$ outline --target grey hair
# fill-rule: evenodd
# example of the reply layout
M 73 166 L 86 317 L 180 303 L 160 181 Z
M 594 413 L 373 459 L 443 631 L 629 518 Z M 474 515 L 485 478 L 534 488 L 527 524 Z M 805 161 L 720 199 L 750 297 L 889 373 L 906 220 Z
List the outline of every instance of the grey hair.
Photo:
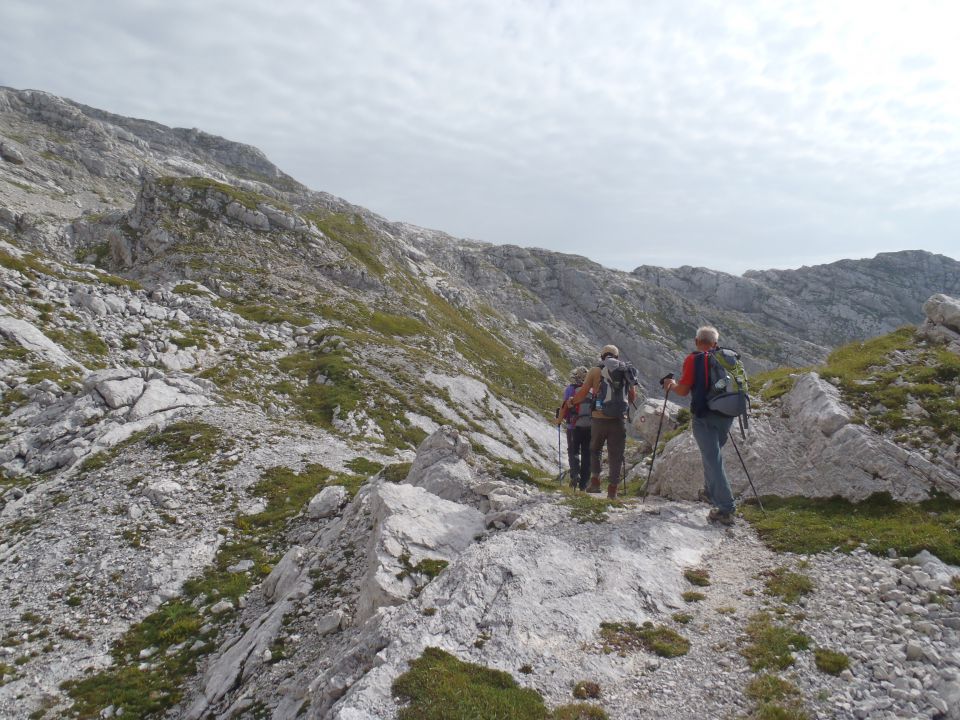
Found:
M 719 339 L 719 332 L 714 326 L 703 326 L 697 329 L 696 340 L 698 341 L 707 343 L 711 345 L 716 344 Z

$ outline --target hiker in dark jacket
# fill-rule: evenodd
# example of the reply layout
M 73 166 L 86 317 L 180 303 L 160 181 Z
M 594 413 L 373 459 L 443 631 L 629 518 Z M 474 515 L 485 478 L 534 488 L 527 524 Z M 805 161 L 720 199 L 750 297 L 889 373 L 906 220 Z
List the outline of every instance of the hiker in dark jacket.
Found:
M 609 469 L 609 481 L 607 489 L 607 496 L 612 499 L 616 497 L 621 478 L 626 440 L 626 408 L 622 417 L 608 417 L 602 410 L 594 409 L 592 413 L 592 424 L 590 446 L 591 455 L 590 462 L 591 480 L 586 492 L 593 493 L 601 492 L 600 479 L 603 445 L 607 445 Z M 580 404 L 592 393 L 595 404 L 601 395 L 602 365 L 590 369 L 581 387 L 570 400 L 571 404 Z M 601 349 L 600 357 L 601 363 L 608 358 L 620 358 L 617 346 L 607 345 Z M 628 392 L 628 402 L 633 403 L 636 398 L 636 389 L 631 386 Z
M 734 419 L 709 410 L 707 406 L 707 395 L 709 380 L 708 354 L 718 347 L 719 335 L 717 329 L 711 326 L 699 327 L 695 338 L 696 350 L 685 358 L 679 382 L 669 378 L 664 381 L 664 391 L 672 391 L 681 396 L 691 395 L 692 432 L 702 455 L 706 496 L 713 506 L 708 515 L 708 521 L 729 525 L 734 523 L 735 506 L 729 482 L 725 474 L 721 451 L 726 442 Z
M 573 370 L 570 377 L 570 384 L 565 388 L 563 402 L 559 416 L 567 425 L 567 439 L 568 459 L 570 470 L 570 488 L 577 488 L 582 491 L 586 489 L 590 473 L 591 460 L 590 455 L 591 428 L 592 424 L 590 397 L 576 406 L 569 401 L 584 382 L 588 372 L 586 367 L 580 366 Z

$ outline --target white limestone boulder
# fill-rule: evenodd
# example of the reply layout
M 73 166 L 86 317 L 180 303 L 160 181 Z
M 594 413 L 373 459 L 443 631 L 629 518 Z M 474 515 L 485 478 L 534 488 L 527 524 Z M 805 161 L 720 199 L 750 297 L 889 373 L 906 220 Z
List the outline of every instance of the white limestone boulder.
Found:
M 326 487 L 318 493 L 309 501 L 307 509 L 307 516 L 314 519 L 322 519 L 330 517 L 338 512 L 348 500 L 348 494 L 346 488 L 338 485 Z
M 784 415 L 793 419 L 796 425 L 806 427 L 815 427 L 824 435 L 829 437 L 851 420 L 852 412 L 841 403 L 838 388 L 822 380 L 817 373 L 812 372 L 799 377 L 792 390 L 784 398 L 782 406 Z
M 456 502 L 468 502 L 478 498 L 474 488 L 477 483 L 469 460 L 471 456 L 471 444 L 452 426 L 443 426 L 422 442 L 418 449 L 416 457 L 408 475 L 404 482 L 422 488 L 439 497 Z
M 928 320 L 933 323 L 944 326 L 955 332 L 960 332 L 960 300 L 943 294 L 935 294 L 924 303 L 923 310 Z
M 145 388 L 145 382 L 139 375 L 120 379 L 112 379 L 101 381 L 95 385 L 96 390 L 109 408 L 116 409 L 134 405 L 141 396 Z
M 149 499 L 155 505 L 164 509 L 176 509 L 182 506 L 180 498 L 183 492 L 182 485 L 172 480 L 164 479 L 150 483 L 143 491 L 143 495 Z
M 58 344 L 51 340 L 39 329 L 27 321 L 12 317 L 5 308 L 0 307 L 0 334 L 9 341 L 17 344 L 29 351 L 36 354 L 57 367 L 84 367 L 68 355 Z
M 156 413 L 176 408 L 210 405 L 212 401 L 202 394 L 187 393 L 162 379 L 155 379 L 148 382 L 142 394 L 130 411 L 128 419 L 133 421 L 141 419 Z
M 363 581 L 357 607 L 357 618 L 361 621 L 370 617 L 381 606 L 400 604 L 416 593 L 423 580 L 414 569 L 425 559 L 450 561 L 473 542 L 475 537 L 484 531 L 484 516 L 473 508 L 446 500 L 422 488 L 406 484 L 395 484 L 379 481 L 370 494 L 370 509 L 374 524 L 367 550 L 369 568 Z
M 262 591 L 265 600 L 270 603 L 287 596 L 299 580 L 304 561 L 307 556 L 303 548 L 298 546 L 294 546 L 288 550 L 263 582 Z
M 646 400 L 633 415 L 632 426 L 635 433 L 645 444 L 645 450 L 651 450 L 659 432 L 661 437 L 677 427 L 677 415 L 682 406 L 666 400 L 666 410 L 664 410 L 664 400 L 652 398 Z
M 537 667 L 537 689 L 554 702 L 569 697 L 570 688 L 587 676 L 604 687 L 617 687 L 624 679 L 648 672 L 649 655 L 584 652 L 584 647 L 596 644 L 601 622 L 656 622 L 685 605 L 680 594 L 690 588 L 682 570 L 695 566 L 722 541 L 726 534 L 709 525 L 699 509 L 662 504 L 657 516 L 635 509 L 614 516 L 607 523 L 582 525 L 568 518 L 538 530 L 521 530 L 495 534 L 483 542 L 469 545 L 416 599 L 385 611 L 352 641 L 350 652 L 339 655 L 310 685 L 313 693 L 309 716 L 319 718 L 385 718 L 397 715 L 390 684 L 426 646 L 437 646 L 465 660 L 512 672 L 526 664 Z

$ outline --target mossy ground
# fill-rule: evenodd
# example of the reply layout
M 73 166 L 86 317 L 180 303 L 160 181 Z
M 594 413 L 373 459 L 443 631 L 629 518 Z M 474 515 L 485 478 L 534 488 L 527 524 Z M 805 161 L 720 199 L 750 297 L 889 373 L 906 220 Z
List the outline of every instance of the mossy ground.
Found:
M 511 720 L 548 720 L 550 714 L 541 696 L 532 689 L 521 688 L 508 673 L 465 662 L 438 648 L 430 647 L 411 663 L 409 669 L 395 680 L 392 686 L 394 695 L 407 703 L 398 714 L 398 720 L 472 720 L 480 718 Z
M 807 576 L 790 570 L 782 566 L 762 573 L 765 584 L 764 592 L 768 595 L 781 597 L 785 602 L 794 603 L 798 601 L 801 596 L 811 593 L 814 588 L 812 580 Z
M 749 682 L 745 690 L 745 695 L 756 704 L 748 716 L 746 720 L 808 720 L 809 715 L 803 706 L 800 691 L 794 684 L 775 675 L 766 673 L 755 678 Z
M 427 647 L 421 656 L 412 661 L 408 670 L 396 678 L 392 686 L 392 692 L 403 704 L 397 716 L 398 720 L 606 720 L 608 716 L 600 706 L 584 703 L 573 703 L 548 710 L 542 697 L 536 690 L 520 687 L 511 674 L 460 660 L 450 653 L 435 647 Z
M 769 612 L 759 612 L 750 617 L 746 627 L 741 653 L 747 660 L 751 668 L 755 672 L 768 669 L 781 670 L 790 666 L 795 662 L 794 652 L 809 649 L 809 638 L 789 626 L 777 623 Z
M 147 438 L 145 443 L 149 446 L 163 449 L 164 459 L 183 464 L 196 460 L 204 461 L 209 459 L 218 452 L 226 452 L 233 448 L 234 442 L 218 427 L 198 421 L 181 421 L 169 425 L 162 431 Z
M 924 548 L 949 564 L 960 564 L 960 501 L 938 496 L 916 504 L 895 502 L 886 492 L 856 504 L 841 498 L 821 499 L 764 497 L 765 512 L 750 504 L 741 505 L 741 512 L 754 526 L 765 543 L 774 550 L 805 554 L 829 551 L 836 548 L 846 552 L 863 545 L 871 552 L 879 555 L 892 548 L 902 555 L 912 556 Z
M 641 627 L 632 622 L 621 623 L 613 622 L 603 622 L 600 626 L 600 634 L 604 652 L 616 652 L 622 655 L 642 649 L 660 656 L 670 658 L 686 654 L 690 647 L 689 641 L 677 632 L 664 626 L 654 626 L 652 622 L 647 621 Z
M 846 654 L 824 648 L 815 648 L 814 653 L 815 663 L 818 669 L 826 673 L 833 675 L 838 675 L 850 666 L 850 659 Z

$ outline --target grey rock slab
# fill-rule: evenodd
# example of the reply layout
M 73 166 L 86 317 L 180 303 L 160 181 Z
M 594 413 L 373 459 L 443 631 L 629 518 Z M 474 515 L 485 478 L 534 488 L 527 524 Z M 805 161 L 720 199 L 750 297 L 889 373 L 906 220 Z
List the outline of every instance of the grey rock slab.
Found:
M 289 549 L 271 571 L 262 584 L 262 593 L 264 598 L 269 604 L 285 597 L 297 583 L 300 578 L 302 568 L 307 558 L 307 554 L 303 547 L 295 546 Z
M 168 479 L 162 479 L 148 484 L 143 493 L 152 503 L 159 507 L 166 509 L 175 509 L 181 507 L 181 502 L 179 498 L 183 492 L 183 486 L 178 482 Z
M 134 405 L 144 392 L 145 384 L 141 377 L 130 377 L 122 380 L 107 380 L 96 384 L 96 390 L 103 398 L 108 407 L 115 409 Z
M 783 404 L 784 412 L 796 421 L 805 425 L 817 427 L 824 435 L 829 436 L 851 421 L 851 413 L 841 403 L 838 390 L 832 385 L 822 381 L 816 373 L 807 373 L 799 378 L 790 393 L 786 395 Z
M 128 418 L 132 420 L 138 420 L 159 412 L 176 408 L 207 405 L 213 402 L 202 395 L 186 394 L 162 380 L 151 380 L 146 386 L 142 395 L 130 411 Z
M 309 501 L 307 509 L 307 516 L 314 519 L 325 519 L 337 513 L 346 502 L 348 498 L 348 494 L 345 487 L 337 485 L 338 486 L 328 486 L 322 490 Z
M 36 353 L 44 359 L 58 367 L 84 367 L 68 355 L 58 344 L 51 340 L 39 329 L 27 321 L 15 318 L 8 314 L 4 308 L 0 307 L 0 333 L 8 340 L 18 344 L 27 350 Z
M 374 530 L 367 548 L 369 568 L 362 584 L 357 605 L 357 616 L 360 621 L 371 616 L 381 606 L 402 603 L 416 591 L 415 578 L 409 575 L 399 578 L 404 571 L 409 572 L 425 559 L 449 561 L 472 543 L 484 529 L 484 516 L 473 508 L 446 500 L 421 488 L 405 484 L 395 484 L 379 481 L 370 494 L 370 510 L 374 520 Z
M 456 429 L 451 426 L 443 426 L 424 440 L 418 448 L 416 458 L 404 482 L 422 488 L 444 499 L 459 502 L 477 498 L 473 487 L 476 483 L 472 468 L 468 461 L 471 456 L 471 447 L 469 441 Z

